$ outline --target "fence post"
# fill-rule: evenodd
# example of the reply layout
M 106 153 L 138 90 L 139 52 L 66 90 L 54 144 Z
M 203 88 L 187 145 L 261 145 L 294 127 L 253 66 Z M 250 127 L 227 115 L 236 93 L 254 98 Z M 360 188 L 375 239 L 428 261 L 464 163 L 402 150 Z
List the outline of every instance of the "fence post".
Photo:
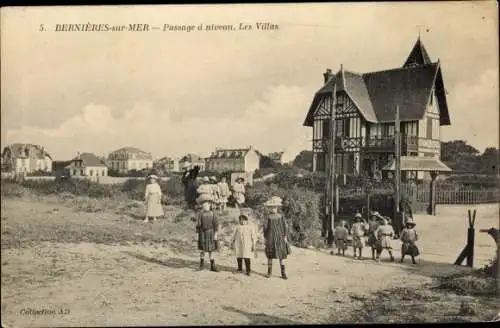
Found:
M 469 248 L 469 255 L 467 259 L 467 266 L 471 267 L 472 268 L 473 267 L 474 253 L 475 233 L 475 228 L 474 228 L 476 213 L 476 209 L 474 209 L 473 213 L 471 218 L 471 213 L 470 209 L 468 212 L 469 216 L 469 225 L 467 241 Z
M 469 208 L 468 213 L 468 217 L 469 227 L 467 233 L 467 243 L 466 245 L 456 260 L 454 264 L 457 265 L 461 265 L 466 258 L 466 265 L 472 268 L 474 260 L 474 246 L 475 240 L 474 236 L 475 232 L 474 223 L 475 225 L 476 210 L 474 209 L 473 213 Z

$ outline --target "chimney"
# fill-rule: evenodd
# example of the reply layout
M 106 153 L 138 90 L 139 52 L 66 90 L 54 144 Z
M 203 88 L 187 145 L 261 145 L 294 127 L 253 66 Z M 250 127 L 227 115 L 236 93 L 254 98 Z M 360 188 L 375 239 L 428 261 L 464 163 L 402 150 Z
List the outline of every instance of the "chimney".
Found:
M 324 83 L 326 84 L 332 75 L 332 70 L 328 68 L 324 74 L 323 72 L 324 79 Z

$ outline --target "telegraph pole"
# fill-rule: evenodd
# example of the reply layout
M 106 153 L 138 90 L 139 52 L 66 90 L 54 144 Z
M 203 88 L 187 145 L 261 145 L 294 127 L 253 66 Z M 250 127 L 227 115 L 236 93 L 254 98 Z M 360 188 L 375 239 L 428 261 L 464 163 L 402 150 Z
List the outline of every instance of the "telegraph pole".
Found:
M 329 193 L 328 195 L 330 224 L 328 236 L 328 245 L 331 246 L 333 242 L 333 233 L 335 226 L 335 220 L 337 209 L 337 205 L 336 203 L 338 190 L 337 190 L 336 186 L 335 149 L 336 125 L 335 119 L 336 113 L 336 82 L 333 85 L 332 95 L 330 105 L 330 129 L 329 152 L 329 174 L 328 179 L 329 188 L 328 186 Z
M 401 197 L 401 192 L 400 188 L 401 176 L 401 145 L 400 122 L 400 117 L 399 108 L 396 104 L 395 113 L 395 157 L 395 172 L 394 177 L 395 181 L 394 181 L 396 193 L 395 202 L 395 217 L 400 223 L 402 229 L 402 218 L 400 218 L 400 206 L 399 208 Z

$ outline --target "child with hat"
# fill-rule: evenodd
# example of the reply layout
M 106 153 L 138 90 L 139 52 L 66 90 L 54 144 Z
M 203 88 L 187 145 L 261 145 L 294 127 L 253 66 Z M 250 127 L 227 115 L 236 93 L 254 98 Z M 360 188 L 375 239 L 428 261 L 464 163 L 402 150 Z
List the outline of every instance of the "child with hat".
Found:
M 252 256 L 255 251 L 257 237 L 254 226 L 248 224 L 248 217 L 242 213 L 239 217 L 239 225 L 235 229 L 231 245 L 234 250 L 236 255 L 238 268 L 236 272 L 241 273 L 243 272 L 243 260 L 245 263 L 246 275 L 249 276 L 251 272 L 251 260 Z
M 400 238 L 402 242 L 401 255 L 401 264 L 404 260 L 405 255 L 410 255 L 412 259 L 412 263 L 416 265 L 415 257 L 419 256 L 419 250 L 415 243 L 418 239 L 418 235 L 415 229 L 414 229 L 416 225 L 412 217 L 408 218 L 406 223 L 406 227 L 402 230 Z
M 238 177 L 232 187 L 233 191 L 233 196 L 235 200 L 235 207 L 237 208 L 241 206 L 245 203 L 245 191 L 244 178 L 242 177 Z
M 355 216 L 355 222 L 352 226 L 351 231 L 353 244 L 354 258 L 355 259 L 357 258 L 356 254 L 357 254 L 356 250 L 359 250 L 359 255 L 358 259 L 362 260 L 362 250 L 364 246 L 364 242 L 363 237 L 365 236 L 366 232 L 366 228 L 364 222 L 363 224 L 362 216 L 360 213 L 356 213 Z
M 211 266 L 211 271 L 218 272 L 218 270 L 215 265 L 215 260 L 213 255 L 217 248 L 217 233 L 219 229 L 219 225 L 217 215 L 211 210 L 210 205 L 210 201 L 204 200 L 201 205 L 202 205 L 202 210 L 197 213 L 196 223 L 196 230 L 198 234 L 198 248 L 200 251 L 200 271 L 204 268 L 205 253 L 208 252 Z
M 197 195 L 198 193 L 197 201 L 200 205 L 204 202 L 209 202 L 210 206 L 213 201 L 213 190 L 209 177 L 206 176 L 201 179 L 201 183 L 199 187 L 197 189 Z
M 371 213 L 369 222 L 368 223 L 368 234 L 367 245 L 371 247 L 372 253 L 372 259 L 375 260 L 378 246 L 377 239 L 375 232 L 379 226 L 380 225 L 380 221 L 383 217 L 376 211 L 375 211 Z
M 392 239 L 395 233 L 393 227 L 389 224 L 388 220 L 382 217 L 381 220 L 381 224 L 374 233 L 376 237 L 378 242 L 377 243 L 379 247 L 377 251 L 377 256 L 376 258 L 379 262 L 381 253 L 384 249 L 388 251 L 392 263 L 394 261 L 394 257 L 392 253 Z
M 264 223 L 265 253 L 268 260 L 268 272 L 266 276 L 269 279 L 272 275 L 272 265 L 273 259 L 279 259 L 281 270 L 281 275 L 282 279 L 288 279 L 285 269 L 285 261 L 290 253 L 288 242 L 288 227 L 284 215 L 277 210 L 282 207 L 282 202 L 281 198 L 277 196 L 273 196 L 266 202 L 264 204 L 268 209 Z

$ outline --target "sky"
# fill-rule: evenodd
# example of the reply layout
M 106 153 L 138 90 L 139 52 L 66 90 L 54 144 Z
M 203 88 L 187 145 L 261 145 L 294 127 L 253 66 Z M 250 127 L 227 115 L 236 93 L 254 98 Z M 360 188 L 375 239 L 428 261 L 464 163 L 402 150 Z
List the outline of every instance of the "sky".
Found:
M 217 147 L 242 148 L 251 145 L 262 152 L 285 151 L 285 161 L 291 160 L 302 150 L 311 149 L 312 129 L 302 126 L 314 94 L 323 84 L 323 73 L 328 68 L 337 71 L 340 67 L 357 72 L 368 72 L 401 67 L 419 35 L 432 60 L 441 62 L 452 126 L 441 127 L 443 141 L 463 139 L 481 151 L 490 146 L 498 147 L 499 112 L 498 13 L 495 1 L 477 2 L 365 3 L 245 5 L 69 7 L 1 8 L 1 146 L 16 142 L 40 144 L 58 161 L 74 157 L 78 151 L 103 155 L 124 146 L 133 146 L 152 153 L 155 158 L 197 153 L 205 157 Z M 75 32 L 55 32 L 56 24 L 123 24 L 146 23 L 151 25 L 246 24 L 254 26 L 252 30 L 225 31 Z M 255 25 L 258 21 L 280 25 L 278 30 L 256 30 Z

